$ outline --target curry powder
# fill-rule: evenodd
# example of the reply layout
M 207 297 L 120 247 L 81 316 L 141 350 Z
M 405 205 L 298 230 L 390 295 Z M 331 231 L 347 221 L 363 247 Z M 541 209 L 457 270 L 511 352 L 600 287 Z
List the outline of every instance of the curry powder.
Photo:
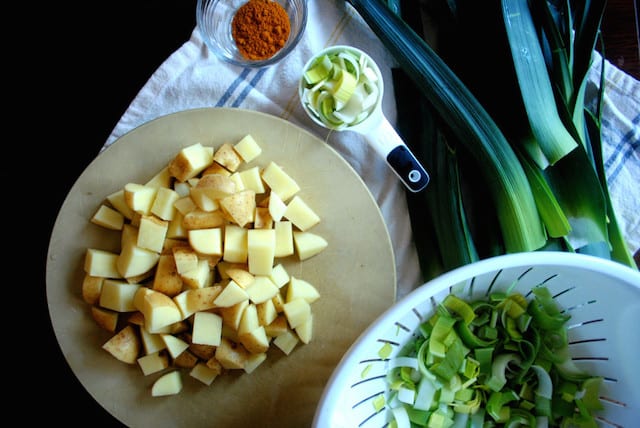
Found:
M 290 25 L 288 13 L 279 3 L 271 0 L 250 0 L 237 10 L 232 21 L 232 35 L 239 51 L 246 58 L 252 60 L 264 60 L 271 57 L 285 45 L 290 33 Z

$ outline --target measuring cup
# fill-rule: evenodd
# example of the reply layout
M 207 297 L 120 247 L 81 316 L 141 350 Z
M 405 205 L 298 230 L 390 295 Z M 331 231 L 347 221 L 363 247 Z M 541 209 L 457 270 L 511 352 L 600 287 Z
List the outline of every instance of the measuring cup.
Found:
M 333 54 L 345 51 L 355 53 L 358 57 L 365 56 L 369 66 L 377 76 L 378 95 L 374 105 L 368 117 L 354 125 L 340 126 L 332 126 L 322 121 L 309 107 L 304 97 L 305 85 L 305 77 L 301 78 L 299 86 L 299 97 L 304 110 L 312 120 L 320 126 L 338 131 L 353 131 L 362 135 L 370 146 L 385 160 L 392 170 L 409 190 L 413 192 L 418 192 L 425 188 L 429 181 L 429 175 L 386 118 L 382 110 L 382 100 L 384 89 L 382 75 L 379 68 L 370 56 L 355 47 L 343 45 L 337 45 L 324 49 L 315 55 L 304 65 L 303 74 L 315 63 L 316 59 L 327 54 Z

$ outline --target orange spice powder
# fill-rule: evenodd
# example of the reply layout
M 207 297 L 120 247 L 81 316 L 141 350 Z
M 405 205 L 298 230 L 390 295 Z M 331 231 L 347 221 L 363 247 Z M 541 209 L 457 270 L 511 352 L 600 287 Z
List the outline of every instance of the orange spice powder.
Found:
M 232 35 L 241 54 L 246 58 L 252 60 L 264 60 L 273 56 L 285 45 L 290 33 L 290 25 L 288 13 L 279 3 L 271 0 L 250 0 L 237 10 L 232 21 Z

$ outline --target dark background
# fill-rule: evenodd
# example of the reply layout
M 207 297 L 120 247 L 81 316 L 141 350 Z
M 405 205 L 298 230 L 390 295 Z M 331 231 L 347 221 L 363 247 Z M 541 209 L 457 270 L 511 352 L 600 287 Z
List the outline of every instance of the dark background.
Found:
M 45 404 L 47 408 L 56 410 L 40 414 L 48 423 L 61 422 L 67 425 L 84 424 L 94 427 L 121 425 L 88 395 L 70 370 L 57 345 L 50 323 L 46 304 L 45 271 L 48 242 L 58 211 L 75 180 L 95 157 L 119 119 L 145 83 L 162 62 L 188 40 L 195 26 L 195 0 L 112 0 L 105 2 L 62 2 L 32 7 L 41 9 L 36 20 L 28 9 L 16 17 L 14 36 L 7 44 L 7 55 L 15 59 L 5 80 L 6 92 L 18 93 L 5 127 L 19 136 L 5 140 L 5 144 L 18 145 L 24 157 L 38 160 L 36 168 L 25 169 L 13 156 L 6 155 L 2 175 L 6 187 L 28 173 L 30 190 L 19 214 L 35 218 L 39 275 L 36 280 L 12 285 L 27 288 L 36 295 L 37 305 L 29 306 L 37 315 L 36 335 L 26 335 L 26 328 L 20 328 L 18 342 L 24 347 L 16 349 L 36 360 L 29 366 L 21 365 L 19 370 L 34 373 L 34 379 L 26 382 L 26 390 L 18 398 Z M 634 2 L 627 0 L 610 0 L 603 28 L 608 59 L 640 79 L 639 57 L 634 7 Z M 16 212 L 5 207 L 6 226 L 27 224 L 15 221 Z M 37 203 L 35 198 L 42 198 L 47 204 Z M 15 19 L 9 13 L 4 22 Z M 20 83 L 25 76 L 29 76 L 28 83 Z M 29 228 L 29 237 L 35 233 Z

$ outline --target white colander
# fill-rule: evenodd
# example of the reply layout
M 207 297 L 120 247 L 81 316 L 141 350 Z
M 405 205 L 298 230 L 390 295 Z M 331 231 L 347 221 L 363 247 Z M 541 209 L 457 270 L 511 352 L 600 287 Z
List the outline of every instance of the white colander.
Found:
M 561 307 L 571 315 L 568 325 L 570 354 L 577 367 L 604 378 L 600 398 L 605 409 L 596 414 L 598 422 L 602 427 L 640 427 L 640 272 L 616 262 L 580 254 L 560 252 L 531 252 L 505 255 L 487 259 L 456 269 L 426 283 L 396 303 L 367 328 L 344 356 L 328 381 L 320 401 L 312 427 L 384 428 L 392 418 L 388 407 L 376 412 L 372 401 L 382 394 L 387 395 L 386 377 L 389 360 L 379 357 L 380 348 L 387 342 L 393 347 L 390 358 L 397 355 L 405 344 L 411 340 L 419 324 L 434 313 L 435 305 L 451 292 L 468 300 L 483 298 L 490 291 L 504 291 L 517 281 L 514 289 L 527 297 L 532 287 L 543 284 L 547 287 Z

